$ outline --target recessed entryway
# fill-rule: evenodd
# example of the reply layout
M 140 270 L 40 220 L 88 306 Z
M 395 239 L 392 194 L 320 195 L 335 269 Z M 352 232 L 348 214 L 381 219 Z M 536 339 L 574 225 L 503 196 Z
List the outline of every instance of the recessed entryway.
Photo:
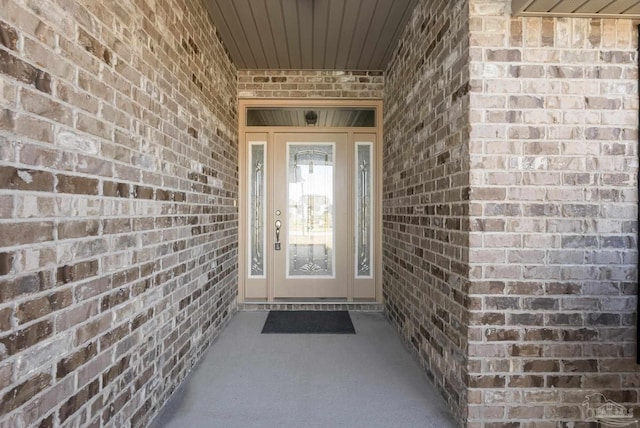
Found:
M 240 103 L 240 143 L 242 148 L 240 160 L 241 193 L 247 196 L 240 202 L 241 220 L 240 254 L 241 261 L 240 302 L 281 301 L 380 302 L 380 165 L 381 106 L 379 101 L 309 101 L 248 100 Z

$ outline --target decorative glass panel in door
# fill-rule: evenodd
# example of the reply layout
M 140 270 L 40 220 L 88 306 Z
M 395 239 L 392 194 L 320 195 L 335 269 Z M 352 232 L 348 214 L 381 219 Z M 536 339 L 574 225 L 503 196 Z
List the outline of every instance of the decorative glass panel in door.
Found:
M 249 269 L 249 277 L 264 277 L 266 273 L 265 258 L 266 237 L 265 232 L 266 186 L 266 182 L 265 143 L 251 143 L 249 157 L 250 174 L 249 191 L 249 246 L 250 250 Z
M 376 255 L 379 250 L 375 240 L 376 232 L 376 199 L 375 195 L 376 171 L 375 134 L 359 133 L 354 138 L 352 177 L 352 199 L 353 212 L 352 216 L 354 247 L 352 271 L 354 276 L 353 281 L 353 298 L 365 300 L 375 299 L 376 295 L 375 278 L 378 267 L 376 263 Z
M 355 182 L 356 186 L 355 193 L 355 205 L 356 209 L 355 216 L 356 248 L 356 277 L 372 277 L 373 244 L 373 225 L 372 221 L 373 205 L 372 190 L 373 186 L 372 161 L 372 143 L 356 143 L 356 173 Z
M 287 248 L 287 277 L 334 277 L 334 233 L 334 144 L 301 144 L 289 143 L 287 149 L 288 181 L 287 185 L 288 197 L 287 203 L 288 221 L 286 230 Z

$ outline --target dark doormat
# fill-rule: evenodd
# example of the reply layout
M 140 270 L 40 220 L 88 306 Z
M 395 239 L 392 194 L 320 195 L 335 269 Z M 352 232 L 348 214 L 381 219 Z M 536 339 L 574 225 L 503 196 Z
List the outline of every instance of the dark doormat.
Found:
M 348 311 L 270 311 L 261 333 L 294 334 L 354 334 L 356 333 Z

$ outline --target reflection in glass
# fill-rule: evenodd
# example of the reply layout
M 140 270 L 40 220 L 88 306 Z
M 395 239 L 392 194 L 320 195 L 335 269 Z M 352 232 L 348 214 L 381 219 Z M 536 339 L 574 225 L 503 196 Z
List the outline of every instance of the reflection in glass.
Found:
M 264 258 L 265 252 L 265 188 L 266 184 L 265 167 L 265 143 L 251 143 L 250 164 L 251 175 L 250 182 L 250 203 L 249 248 L 251 249 L 250 272 L 250 276 L 265 276 L 265 262 Z
M 333 144 L 305 144 L 288 144 L 288 227 L 287 232 L 288 276 L 333 276 L 334 256 L 334 194 L 333 190 L 334 172 L 334 163 Z
M 367 277 L 371 276 L 372 245 L 372 223 L 371 219 L 372 205 L 371 195 L 372 195 L 371 153 L 372 145 L 369 143 L 357 143 L 357 150 L 356 207 L 356 223 L 355 228 L 357 236 L 356 243 L 356 277 L 366 276 Z
M 373 108 L 247 108 L 246 121 L 247 126 L 279 126 L 304 127 L 312 125 L 319 127 L 365 127 L 370 128 L 376 126 L 376 110 Z M 307 115 L 311 113 L 317 117 L 314 121 L 309 121 Z

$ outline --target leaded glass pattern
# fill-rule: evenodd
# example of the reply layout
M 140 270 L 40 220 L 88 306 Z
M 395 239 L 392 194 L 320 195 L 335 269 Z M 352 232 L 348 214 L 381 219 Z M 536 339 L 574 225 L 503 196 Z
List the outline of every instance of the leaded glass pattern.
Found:
M 251 249 L 250 256 L 250 276 L 255 277 L 261 277 L 265 276 L 265 253 L 266 247 L 265 224 L 265 218 L 266 214 L 265 207 L 266 174 L 265 153 L 265 143 L 252 143 L 250 155 L 250 195 L 249 248 Z
M 373 254 L 372 243 L 372 211 L 373 207 L 372 202 L 372 176 L 371 172 L 372 158 L 372 147 L 371 143 L 357 143 L 356 170 L 356 187 L 355 191 L 356 199 L 355 203 L 356 209 L 356 213 L 355 217 L 356 221 L 355 227 L 356 235 L 356 277 L 368 277 L 372 276 L 372 258 Z
M 334 144 L 297 144 L 293 143 L 288 145 L 287 157 L 288 173 L 288 188 L 287 265 L 287 276 L 292 277 L 298 276 L 313 277 L 334 277 L 334 172 Z

